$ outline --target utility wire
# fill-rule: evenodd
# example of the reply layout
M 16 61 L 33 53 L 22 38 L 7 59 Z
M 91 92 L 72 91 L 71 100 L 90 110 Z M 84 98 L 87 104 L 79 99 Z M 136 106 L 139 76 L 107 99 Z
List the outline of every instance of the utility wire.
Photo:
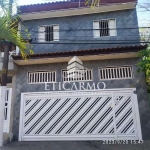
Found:
M 72 35 L 67 35 L 65 36 L 61 35 L 60 37 L 66 38 L 75 37 L 73 38 L 82 37 L 80 38 L 84 37 L 97 39 L 99 38 L 94 38 L 93 35 L 86 35 L 82 36 Z M 147 36 L 147 34 L 145 35 L 146 34 L 142 35 L 144 34 L 137 36 L 139 35 L 130 35 L 129 34 L 125 35 L 113 36 L 106 36 L 109 37 L 120 37 L 118 38 L 123 37 L 127 37 L 125 38 L 132 37 L 136 37 L 134 38 L 138 37 L 136 38 L 143 37 L 144 35 Z M 33 37 L 39 35 L 37 34 L 32 34 Z M 24 35 L 20 35 L 23 37 L 27 37 L 25 33 Z M 101 38 L 105 38 L 105 36 L 101 36 L 103 37 L 98 37 Z
M 69 42 L 62 42 L 64 43 L 56 41 L 44 42 L 32 42 L 31 40 L 31 44 L 133 44 L 131 45 L 138 44 L 145 44 L 143 43 L 148 44 L 150 43 L 150 42 L 131 42 L 117 43 L 98 43 L 94 42 L 92 43 L 78 42 L 73 42 L 67 43 Z
M 64 34 L 60 34 L 59 37 L 68 37 L 66 38 L 71 37 L 87 37 L 88 38 L 93 37 L 94 39 L 92 32 L 91 35 L 87 35 L 90 33 L 82 33 L 79 35 L 75 35 L 78 33 L 68 33 L 66 32 L 64 36 Z M 118 35 L 113 37 L 118 37 L 116 36 L 121 37 L 139 37 L 143 36 L 141 37 L 146 36 L 150 36 L 150 32 L 147 32 L 147 33 L 136 35 L 132 35 L 132 33 L 123 35 Z M 32 34 L 30 33 L 32 37 L 40 35 L 40 33 L 34 33 Z M 21 36 L 24 37 L 24 36 L 27 37 L 27 34 L 26 33 L 22 33 Z M 99 38 L 107 37 L 109 36 L 103 36 Z M 114 36 L 110 36 L 108 37 L 112 37 Z M 44 31 L 43 33 L 45 33 Z M 83 35 L 84 34 L 86 35 Z
M 124 30 L 129 29 L 150 29 L 150 27 L 130 27 L 118 28 L 120 27 L 116 28 L 105 28 L 95 29 L 91 28 L 85 29 L 83 28 L 79 29 L 71 27 L 70 28 L 62 29 L 64 28 L 58 29 L 54 29 L 54 31 L 62 31 L 60 30 L 65 31 L 71 30 L 69 31 L 76 30 L 74 31 L 87 30 L 103 30 L 107 29 L 111 30 L 120 29 L 126 29 Z M 43 26 L 39 26 L 42 27 L 46 27 L 51 25 L 41 25 Z M 30 31 L 35 32 L 40 32 L 37 30 L 33 30 L 33 29 Z M 21 32 L 22 31 L 24 30 L 17 30 Z M 134 24 L 134 26 L 135 26 L 135 25 Z
M 143 35 L 143 34 L 138 36 L 136 35 L 124 35 L 110 36 L 104 36 L 98 38 L 100 38 L 109 37 L 117 37 L 121 38 L 122 37 L 136 37 L 134 38 L 138 37 L 136 38 L 143 37 L 145 35 L 146 37 L 149 36 L 145 34 Z M 63 36 L 58 36 L 61 37 L 68 38 L 72 37 L 76 38 L 77 37 L 85 37 L 90 38 L 99 39 L 97 38 L 94 38 L 93 35 L 86 35 L 82 36 L 81 34 L 81 36 L 75 35 L 69 35 L 69 34 L 65 36 L 61 35 Z M 32 37 L 39 35 L 37 34 L 32 34 Z M 25 33 L 24 35 L 20 35 L 23 37 L 27 37 Z
M 150 29 L 150 27 L 145 27 L 133 28 L 112 28 L 98 29 L 75 29 L 71 27 L 67 29 L 54 29 L 53 32 L 57 32 L 60 31 L 58 32 L 67 31 L 69 32 L 74 31 L 92 31 L 90 30 L 94 31 L 97 30 L 101 31 L 102 29 L 102 31 L 107 29 L 111 30 L 115 30 L 116 29 L 116 30 L 125 29 L 125 30 L 130 29 Z M 42 33 L 44 32 L 40 32 L 37 30 L 33 30 L 33 28 L 30 32 Z M 43 31 L 46 32 L 46 31 L 47 30 Z M 41 25 L 41 27 L 42 27 L 42 26 Z M 20 29 L 20 31 L 21 31 L 21 30 Z
M 108 40 L 102 38 L 107 38 L 108 37 L 112 38 L 112 36 L 104 36 L 96 38 L 95 38 L 92 36 L 59 36 L 61 37 L 57 40 L 81 40 L 79 41 L 84 40 L 88 40 L 92 41 L 90 40 L 99 41 L 117 41 L 115 40 L 119 41 L 131 41 L 138 40 L 141 38 L 150 38 L 150 36 L 131 36 L 127 35 L 129 36 L 118 36 L 120 39 L 106 39 Z M 39 39 L 43 40 L 46 38 L 39 38 L 32 36 L 30 37 L 34 40 L 41 40 Z M 27 39 L 27 36 L 22 36 L 23 39 Z M 129 37 L 132 37 L 132 39 L 130 40 L 129 39 Z M 75 38 L 79 38 L 80 39 L 75 39 Z M 126 38 L 125 39 L 121 39 L 122 38 Z M 71 38 L 73 39 L 70 39 Z
M 55 39 L 56 41 L 60 40 L 58 41 L 62 40 L 61 41 L 65 40 L 66 42 L 66 40 L 69 41 L 88 41 L 92 42 L 92 41 L 96 42 L 97 40 L 97 42 L 102 41 L 108 41 L 106 42 L 111 41 L 138 41 L 139 43 L 139 40 L 138 39 L 134 40 L 98 40 L 100 39 L 96 40 L 88 40 L 84 39 L 86 40 L 82 39 L 76 39 L 78 40 L 72 39 L 62 39 L 58 38 L 60 39 Z M 43 38 L 32 38 L 32 41 L 35 41 L 38 40 L 36 41 L 41 40 L 46 40 Z

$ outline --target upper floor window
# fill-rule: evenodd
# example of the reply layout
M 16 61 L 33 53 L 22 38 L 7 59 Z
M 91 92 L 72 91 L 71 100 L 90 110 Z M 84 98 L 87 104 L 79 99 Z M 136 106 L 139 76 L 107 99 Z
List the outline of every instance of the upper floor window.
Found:
M 38 41 L 40 42 L 44 42 L 47 41 L 45 42 L 55 41 L 59 41 L 59 25 L 52 25 L 48 26 L 44 25 L 46 26 L 39 26 L 39 32 Z
M 107 36 L 115 36 L 117 35 L 116 28 L 116 20 L 114 19 L 108 19 L 106 20 L 102 20 L 94 21 L 93 24 L 93 32 L 94 38 L 97 38 Z

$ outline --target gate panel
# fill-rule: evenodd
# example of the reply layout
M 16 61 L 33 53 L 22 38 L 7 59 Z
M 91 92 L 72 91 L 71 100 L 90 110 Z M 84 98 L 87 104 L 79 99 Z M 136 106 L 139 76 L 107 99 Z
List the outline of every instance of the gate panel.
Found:
M 32 141 L 40 140 L 38 141 L 47 140 L 84 140 L 119 139 L 135 139 L 139 138 L 137 134 L 136 117 L 134 112 L 133 89 L 123 91 L 114 91 L 110 90 L 77 92 L 62 92 L 40 93 L 36 93 L 22 94 L 21 116 L 22 116 L 20 123 L 20 140 L 25 141 Z
M 120 93 L 114 93 L 114 101 L 115 105 L 114 109 L 116 124 L 116 134 L 118 138 L 127 139 L 126 137 L 135 138 L 137 141 L 138 137 L 137 133 L 136 118 L 135 113 L 134 104 L 136 101 L 134 103 L 133 93 L 132 91 L 128 93 L 124 92 Z

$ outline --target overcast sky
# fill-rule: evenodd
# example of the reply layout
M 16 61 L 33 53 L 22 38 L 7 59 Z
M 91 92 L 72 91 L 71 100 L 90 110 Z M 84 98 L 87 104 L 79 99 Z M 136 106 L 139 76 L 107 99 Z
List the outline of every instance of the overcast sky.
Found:
M 144 10 L 142 10 L 138 8 L 137 11 L 138 16 L 139 26 L 145 26 L 149 25 L 150 27 L 150 10 L 149 12 Z M 57 0 L 54 0 L 18 0 L 19 5 L 23 5 L 34 4 L 40 3 L 53 2 Z M 138 0 L 138 2 L 139 4 L 148 3 L 150 4 L 150 0 Z M 63 0 L 58 0 L 59 1 L 65 1 Z

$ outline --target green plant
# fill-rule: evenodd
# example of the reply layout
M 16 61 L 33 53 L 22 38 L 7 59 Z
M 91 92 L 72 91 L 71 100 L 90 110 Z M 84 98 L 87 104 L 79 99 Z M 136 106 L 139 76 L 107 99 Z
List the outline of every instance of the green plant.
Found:
M 3 41 L 8 41 L 14 44 L 19 47 L 21 54 L 24 59 L 26 59 L 29 53 L 33 54 L 32 47 L 28 41 L 30 40 L 30 34 L 28 34 L 28 30 L 23 27 L 22 26 L 22 30 L 21 28 L 23 34 L 26 35 L 27 39 L 25 40 L 24 41 L 23 36 L 18 30 L 18 24 L 20 20 L 20 18 L 19 16 L 15 14 L 16 6 L 16 1 L 14 0 L 0 0 L 0 43 L 3 43 Z
M 100 2 L 100 0 L 85 0 L 85 5 L 87 5 L 91 7 L 92 8 L 96 8 L 94 7 L 99 6 Z
M 137 72 L 144 72 L 145 74 L 147 86 L 148 91 L 150 91 L 150 48 L 149 50 L 150 45 L 146 48 L 148 49 L 145 49 L 139 52 L 139 56 L 142 58 L 138 64 L 137 63 L 138 68 Z

